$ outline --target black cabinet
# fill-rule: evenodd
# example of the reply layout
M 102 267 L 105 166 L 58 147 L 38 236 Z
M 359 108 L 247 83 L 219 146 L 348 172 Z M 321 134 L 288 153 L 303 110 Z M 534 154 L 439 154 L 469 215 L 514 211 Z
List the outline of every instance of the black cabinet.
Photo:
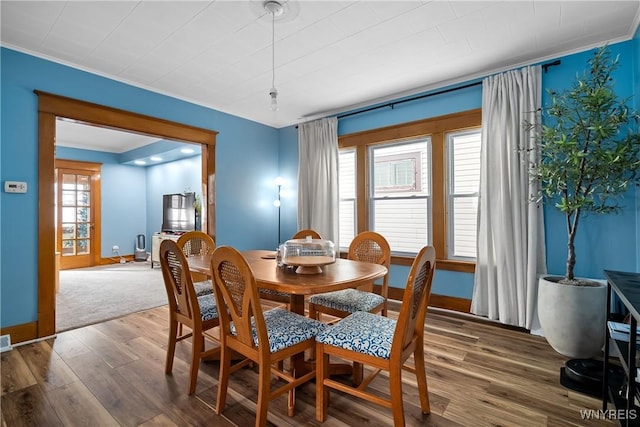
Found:
M 640 426 L 640 409 L 635 403 L 633 398 L 626 399 L 624 393 L 612 386 L 609 377 L 609 355 L 611 350 L 616 354 L 625 373 L 627 381 L 627 396 L 637 396 L 638 386 L 635 379 L 637 366 L 636 355 L 638 350 L 637 341 L 637 325 L 640 318 L 640 273 L 634 273 L 604 270 L 608 285 L 608 289 L 606 309 L 607 313 L 606 320 L 612 319 L 611 306 L 611 301 L 614 294 L 624 306 L 630 317 L 629 333 L 618 336 L 612 336 L 609 326 L 606 330 L 603 369 L 603 411 L 607 410 L 608 400 L 614 403 L 617 418 L 622 426 Z

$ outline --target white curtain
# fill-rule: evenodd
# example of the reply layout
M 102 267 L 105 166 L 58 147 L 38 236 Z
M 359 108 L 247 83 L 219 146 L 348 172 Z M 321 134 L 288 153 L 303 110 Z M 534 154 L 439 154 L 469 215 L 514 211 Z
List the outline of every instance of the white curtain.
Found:
M 544 233 L 542 207 L 531 200 L 537 192 L 537 184 L 530 179 L 530 164 L 539 157 L 538 151 L 535 147 L 533 130 L 527 130 L 526 123 L 538 123 L 541 104 L 541 66 L 534 66 L 511 71 L 486 78 L 483 82 L 482 113 L 482 136 L 477 258 L 471 312 L 507 324 L 534 330 L 539 327 L 537 319 L 537 301 L 538 275 L 545 272 Z
M 338 210 L 339 206 L 338 189 L 338 154 L 337 117 L 317 120 L 299 125 L 298 131 L 299 139 L 298 225 L 298 229 L 312 229 L 316 231 L 324 238 L 336 243 L 339 242 Z

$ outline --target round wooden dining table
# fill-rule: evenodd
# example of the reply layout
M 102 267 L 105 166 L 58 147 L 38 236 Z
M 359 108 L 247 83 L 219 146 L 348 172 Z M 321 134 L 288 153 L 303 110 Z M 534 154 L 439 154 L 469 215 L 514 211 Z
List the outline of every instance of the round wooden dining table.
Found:
M 300 274 L 291 269 L 277 267 L 274 252 L 265 250 L 250 250 L 242 252 L 253 272 L 258 287 L 285 293 L 290 295 L 290 311 L 304 315 L 304 296 L 350 288 L 372 289 L 374 280 L 383 277 L 387 272 L 387 268 L 377 264 L 346 259 L 337 258 L 335 262 L 321 267 L 322 272 L 315 274 Z M 187 258 L 191 270 L 211 276 L 210 256 L 191 256 Z

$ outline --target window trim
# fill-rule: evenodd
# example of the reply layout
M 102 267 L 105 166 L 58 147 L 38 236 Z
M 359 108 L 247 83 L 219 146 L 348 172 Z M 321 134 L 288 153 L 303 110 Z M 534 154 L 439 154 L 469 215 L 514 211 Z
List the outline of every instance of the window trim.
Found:
M 447 258 L 447 228 L 448 219 L 446 186 L 447 182 L 446 157 L 446 133 L 481 127 L 481 108 L 467 111 L 383 127 L 339 136 L 338 141 L 339 149 L 356 148 L 356 234 L 367 230 L 369 223 L 369 169 L 367 160 L 368 146 L 386 144 L 430 136 L 431 140 L 432 176 L 432 208 L 433 228 L 432 233 L 433 245 L 438 255 L 437 269 L 474 273 L 475 269 L 475 262 Z M 392 255 L 392 263 L 399 265 L 411 265 L 414 257 L 397 255 Z

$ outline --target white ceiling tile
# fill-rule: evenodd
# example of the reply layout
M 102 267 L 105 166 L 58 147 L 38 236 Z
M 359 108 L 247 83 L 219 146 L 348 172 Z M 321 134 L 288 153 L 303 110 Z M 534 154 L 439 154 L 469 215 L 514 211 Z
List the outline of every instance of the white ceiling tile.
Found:
M 458 1 L 452 0 L 454 1 L 447 1 L 454 12 L 456 17 L 461 17 L 465 16 L 469 14 L 476 13 L 486 8 L 494 6 L 497 4 L 501 6 L 507 2 L 505 1 L 463 1 L 465 0 Z M 521 0 L 516 1 L 518 2 L 518 4 Z
M 542 32 L 541 29 L 546 29 L 550 27 L 555 27 L 560 26 L 561 20 L 561 8 L 562 4 L 561 2 L 547 1 L 536 1 L 534 4 L 534 12 L 535 16 L 534 21 L 536 25 L 535 29 L 539 30 L 535 32 Z
M 53 24 L 65 8 L 67 2 L 41 1 L 7 1 L 5 0 L 0 3 L 0 8 L 2 16 L 2 22 L 3 26 L 8 24 L 13 25 L 25 24 L 29 22 L 38 22 L 46 28 L 51 28 Z
M 423 5 L 421 2 L 413 0 L 406 1 L 402 0 L 397 0 L 395 1 L 378 1 L 366 2 L 369 8 L 378 16 L 381 21 L 385 21 L 391 17 L 404 14 L 411 13 Z
M 23 50 L 36 52 L 41 48 L 41 44 L 47 34 L 43 31 L 39 32 L 37 31 L 30 31 L 28 27 L 25 26 L 21 27 L 13 26 L 15 27 L 9 27 L 4 25 L 0 29 L 0 39 L 3 45 L 10 46 L 14 46 L 22 49 Z
M 342 110 L 373 101 L 408 94 L 515 66 L 586 49 L 611 41 L 628 40 L 634 35 L 640 20 L 640 1 L 523 0 L 513 1 L 454 0 L 348 1 L 289 0 L 285 6 L 287 13 L 276 19 L 275 79 L 280 95 L 280 110 L 274 114 L 266 108 L 272 78 L 271 17 L 264 9 L 261 0 L 227 1 L 51 1 L 39 2 L 2 0 L 0 4 L 0 40 L 2 45 L 69 64 L 123 81 L 276 127 L 293 124 L 320 111 Z
M 485 26 L 480 11 L 477 11 L 453 20 L 448 21 L 437 27 L 441 33 L 446 43 L 448 43 L 460 40 L 488 30 Z
M 482 22 L 489 33 L 520 22 L 525 22 L 535 17 L 535 10 L 533 2 L 529 1 L 509 1 L 507 2 L 497 2 L 488 7 L 479 10 L 477 15 Z
M 83 31 L 90 29 L 97 33 L 107 34 L 114 30 L 135 8 L 136 3 L 129 1 L 117 1 L 113 2 L 105 1 L 98 1 L 94 2 L 86 1 L 71 1 L 66 3 L 64 8 L 56 24 L 56 30 L 60 30 L 64 26 L 71 25 L 78 26 Z
M 44 39 L 48 35 L 55 23 L 64 8 L 64 4 L 59 2 L 44 2 L 36 1 L 32 2 L 16 1 L 0 1 L 0 29 L 3 43 L 10 43 L 19 46 L 23 43 L 28 43 L 28 49 L 36 48 Z
M 84 44 L 82 39 L 72 38 L 68 35 L 65 37 L 58 36 L 57 34 L 50 34 L 42 44 L 42 49 L 50 55 L 68 61 L 81 64 L 85 57 L 90 53 L 93 45 Z
M 366 29 L 383 21 L 372 9 L 371 3 L 363 2 L 358 2 L 350 5 L 350 6 L 343 9 L 338 13 L 332 15 L 327 19 L 337 28 L 338 28 L 346 35 L 357 33 Z

